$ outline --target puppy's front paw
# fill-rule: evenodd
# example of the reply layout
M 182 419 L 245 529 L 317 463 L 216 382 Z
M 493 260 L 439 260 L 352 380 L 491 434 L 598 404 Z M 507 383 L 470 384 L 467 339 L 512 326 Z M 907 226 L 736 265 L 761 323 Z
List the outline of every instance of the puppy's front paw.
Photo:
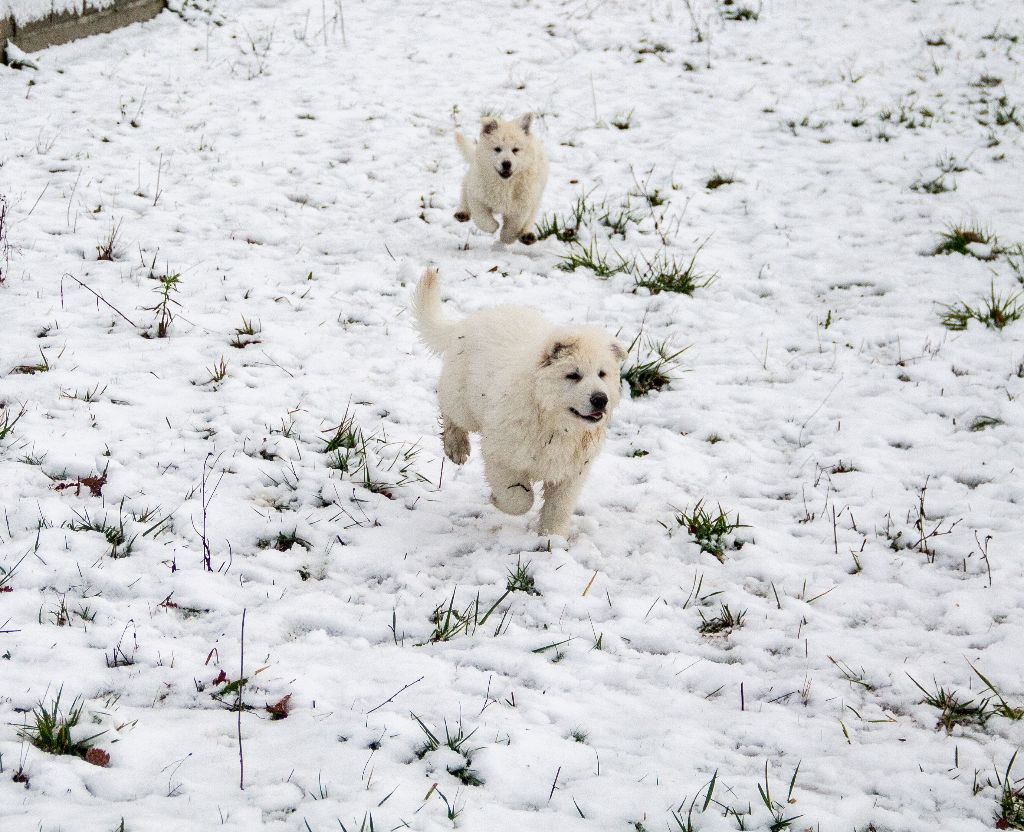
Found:
M 570 531 L 570 523 L 558 523 L 547 521 L 547 522 L 542 519 L 539 528 L 539 533 L 543 536 L 553 536 L 568 539 Z
M 466 212 L 460 210 L 455 213 L 454 217 L 459 223 L 468 222 L 470 218 L 470 213 Z
M 525 484 L 517 483 L 499 491 L 492 491 L 491 501 L 499 510 L 512 515 L 521 515 L 529 511 L 534 502 L 534 494 L 532 488 Z
M 457 465 L 461 465 L 465 463 L 470 455 L 470 444 L 468 435 L 464 431 L 454 430 L 445 430 L 443 436 L 443 447 L 445 455 L 453 462 Z
M 537 240 L 536 235 L 532 232 L 526 232 L 519 236 L 519 241 L 525 245 L 530 245 L 534 244 Z

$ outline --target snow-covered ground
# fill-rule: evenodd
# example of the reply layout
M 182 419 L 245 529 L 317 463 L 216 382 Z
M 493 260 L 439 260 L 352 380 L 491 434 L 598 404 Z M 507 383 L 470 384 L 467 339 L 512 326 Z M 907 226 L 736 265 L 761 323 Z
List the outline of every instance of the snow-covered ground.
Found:
M 39 70 L 0 69 L 0 193 L 9 201 L 0 326 L 0 829 L 31 830 L 371 829 L 466 830 L 767 830 L 775 813 L 797 830 L 982 830 L 996 827 L 1007 765 L 1024 740 L 1024 724 L 999 713 L 937 729 L 940 712 L 913 683 L 998 705 L 971 664 L 1016 708 L 1024 705 L 1020 655 L 1024 637 L 1024 322 L 943 328 L 943 306 L 1021 290 L 1013 247 L 1024 238 L 1024 14 L 1016 1 L 767 0 L 757 20 L 732 20 L 740 2 L 275 2 L 194 3 L 133 28 L 39 53 Z M 683 352 L 669 388 L 623 402 L 567 540 L 538 538 L 527 518 L 504 517 L 489 505 L 478 454 L 463 469 L 441 464 L 434 387 L 439 365 L 416 341 L 406 309 L 411 284 L 427 262 L 440 266 L 451 315 L 506 301 L 542 306 L 560 321 L 591 322 Z M 579 238 L 610 258 L 674 257 L 718 278 L 692 294 L 634 292 L 634 276 L 556 268 L 576 245 L 555 239 L 508 248 L 452 219 L 463 164 L 451 138 L 455 125 L 472 132 L 481 113 L 536 111 L 553 169 L 543 211 L 566 217 L 578 196 L 635 212 L 622 237 L 595 218 Z M 85 705 L 77 732 L 110 755 L 108 767 L 40 751 L 18 734 L 61 690 L 61 709 Z M 699 501 L 740 521 L 720 564 L 675 521 Z M 931 255 L 949 226 L 977 224 L 998 238 L 962 254 Z M 366 489 L 356 447 L 324 452 L 348 414 L 367 441 L 372 489 Z M 433 611 L 452 606 L 484 622 L 431 644 Z M 527 565 L 540 594 L 502 593 L 517 564 Z M 717 634 L 700 631 L 725 606 L 742 622 Z M 456 751 L 444 747 L 445 729 L 470 735 Z M 159 332 L 161 289 L 168 291 L 170 323 Z M 708 189 L 714 172 L 736 181 Z
M 80 13 L 87 7 L 91 9 L 103 8 L 113 5 L 114 0 L 0 0 L 0 18 L 11 16 L 17 23 L 22 24 L 43 19 L 54 13 Z

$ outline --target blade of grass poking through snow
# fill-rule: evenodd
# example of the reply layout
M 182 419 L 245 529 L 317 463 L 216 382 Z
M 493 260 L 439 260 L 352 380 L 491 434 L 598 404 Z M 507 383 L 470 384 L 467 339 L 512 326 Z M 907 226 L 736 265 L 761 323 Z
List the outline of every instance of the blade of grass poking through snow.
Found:
M 1015 707 L 1010 705 L 993 683 L 972 664 L 968 662 L 972 670 L 1000 702 L 999 706 L 993 710 L 998 715 L 1013 721 L 1019 721 L 1024 719 L 1024 707 Z
M 556 268 L 568 272 L 573 272 L 582 268 L 588 269 L 600 278 L 607 278 L 620 272 L 628 272 L 633 266 L 633 261 L 627 260 L 614 249 L 609 253 L 600 250 L 597 240 L 592 238 L 586 246 L 573 240 L 567 250 L 562 256 L 561 262 L 556 263 Z
M 627 347 L 627 356 L 636 356 L 623 366 L 619 374 L 629 387 L 631 398 L 638 398 L 646 395 L 652 391 L 659 391 L 669 386 L 673 380 L 671 373 L 678 371 L 680 366 L 679 357 L 690 348 L 686 347 L 673 351 L 666 341 L 656 342 L 649 340 L 642 342 L 643 331 L 641 328 Z
M 940 711 L 937 726 L 945 729 L 947 733 L 951 733 L 956 725 L 974 725 L 983 726 L 992 717 L 992 712 L 989 708 L 990 696 L 979 700 L 971 699 L 963 700 L 954 692 L 937 685 L 934 692 L 928 691 L 908 673 L 907 674 L 913 683 L 924 695 L 924 703 Z
M 1007 829 L 1024 830 L 1024 786 L 1016 788 L 1012 775 L 1012 771 L 1019 749 L 1014 751 L 1002 777 L 1000 778 L 997 771 L 997 778 L 1000 782 L 1001 790 L 999 798 L 999 811 L 996 821 L 996 829 Z
M 665 292 L 680 294 L 691 295 L 697 290 L 710 286 L 718 277 L 717 273 L 707 273 L 696 270 L 696 258 L 708 240 L 704 240 L 698 247 L 688 262 L 679 259 L 664 249 L 650 258 L 640 254 L 640 263 L 634 262 L 632 272 L 634 276 L 636 288 L 643 288 L 655 295 Z

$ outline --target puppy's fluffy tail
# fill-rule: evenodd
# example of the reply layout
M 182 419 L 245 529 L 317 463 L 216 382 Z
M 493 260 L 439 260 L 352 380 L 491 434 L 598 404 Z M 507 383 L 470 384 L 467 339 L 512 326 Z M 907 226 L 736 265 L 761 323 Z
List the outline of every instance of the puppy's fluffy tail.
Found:
M 415 291 L 412 308 L 421 339 L 426 346 L 437 355 L 443 354 L 450 346 L 455 337 L 456 324 L 444 317 L 441 306 L 440 293 L 440 278 L 436 269 L 428 268 L 420 279 Z
M 473 163 L 476 150 L 476 144 L 461 133 L 455 132 L 455 140 L 456 144 L 467 163 Z

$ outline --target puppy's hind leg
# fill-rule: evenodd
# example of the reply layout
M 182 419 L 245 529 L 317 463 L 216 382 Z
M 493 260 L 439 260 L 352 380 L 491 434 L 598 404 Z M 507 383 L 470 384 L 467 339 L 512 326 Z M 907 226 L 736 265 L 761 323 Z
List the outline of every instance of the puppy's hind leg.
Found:
M 585 479 L 581 476 L 555 483 L 545 481 L 543 491 L 544 501 L 540 516 L 539 529 L 542 534 L 549 534 L 567 537 L 569 533 L 572 513 Z
M 454 214 L 454 218 L 460 222 L 465 222 L 469 221 L 471 215 L 465 180 L 462 185 L 460 199 L 460 205 L 458 211 Z
M 453 462 L 458 465 L 464 464 L 470 456 L 470 443 L 468 433 L 452 421 L 450 417 L 442 414 L 442 439 L 445 455 Z
M 531 483 L 507 467 L 488 458 L 485 453 L 484 461 L 485 469 L 485 475 L 492 490 L 491 501 L 493 505 L 503 512 L 514 515 L 525 514 L 532 507 L 534 500 L 534 495 Z

